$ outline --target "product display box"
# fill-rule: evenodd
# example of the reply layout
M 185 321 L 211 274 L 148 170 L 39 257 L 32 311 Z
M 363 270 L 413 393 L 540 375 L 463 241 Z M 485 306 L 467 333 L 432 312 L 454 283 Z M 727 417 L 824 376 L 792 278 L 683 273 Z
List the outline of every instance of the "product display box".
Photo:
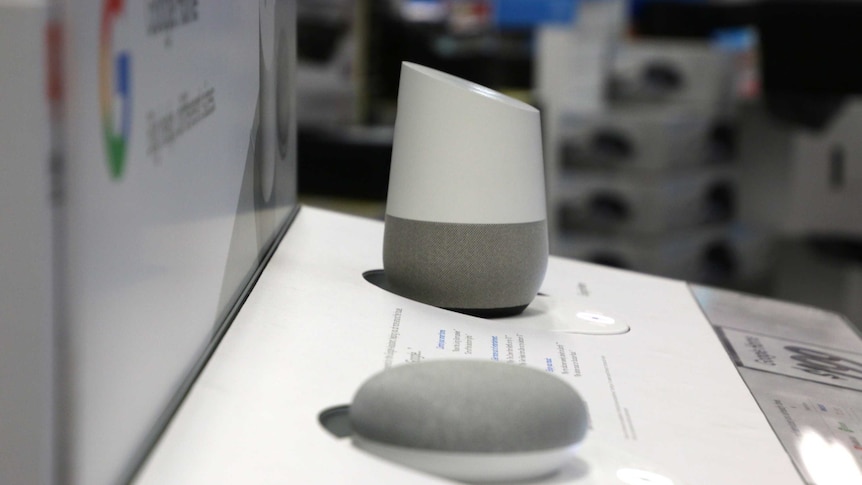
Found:
M 741 207 L 746 209 L 741 215 L 746 222 L 759 224 L 785 234 L 822 234 L 853 238 L 862 237 L 862 219 L 857 211 L 862 204 L 862 141 L 856 134 L 862 119 L 862 103 L 858 97 L 848 97 L 824 127 L 818 130 L 811 130 L 782 120 L 772 115 L 763 104 L 748 105 L 740 113 L 740 157 L 748 162 L 739 166 Z
M 634 172 L 593 170 L 580 172 L 575 176 L 564 178 L 549 182 L 549 222 L 552 239 L 586 230 L 605 233 L 656 234 L 682 228 L 690 228 L 730 221 L 735 215 L 736 205 L 735 201 L 736 187 L 735 177 L 731 167 L 715 166 L 709 168 L 645 174 Z
M 584 233 L 558 238 L 555 242 L 553 252 L 557 255 L 600 264 L 700 283 L 738 288 L 756 285 L 768 277 L 775 261 L 772 237 L 767 233 L 737 224 L 721 224 L 674 231 L 667 234 L 630 236 Z
M 0 196 L 4 209 L 0 221 L 0 483 L 6 485 L 55 483 L 98 485 L 126 482 L 152 445 L 241 302 L 296 207 L 296 147 L 293 88 L 295 49 L 295 2 L 285 0 L 235 3 L 64 0 L 56 1 L 0 1 Z
M 616 53 L 611 73 L 615 97 L 622 99 L 693 104 L 706 116 L 724 117 L 732 114 L 737 80 L 736 58 L 734 53 L 713 42 L 638 39 L 640 40 L 621 43 Z
M 611 107 L 601 113 L 585 114 L 574 113 L 563 115 L 559 121 L 557 142 L 553 145 L 559 152 L 558 170 L 562 171 L 593 168 L 641 170 L 654 171 L 686 166 L 699 166 L 709 162 L 722 161 L 718 155 L 722 147 L 712 146 L 721 142 L 712 136 L 719 123 L 711 117 L 705 116 L 689 106 L 675 105 L 628 104 Z
M 797 241 L 783 246 L 778 261 L 779 265 L 774 278 L 774 294 L 783 300 L 803 302 L 813 306 L 833 309 L 845 315 L 862 329 L 862 262 L 856 261 L 829 253 L 816 245 L 808 244 L 804 241 Z M 810 281 L 817 281 L 816 286 L 809 285 Z

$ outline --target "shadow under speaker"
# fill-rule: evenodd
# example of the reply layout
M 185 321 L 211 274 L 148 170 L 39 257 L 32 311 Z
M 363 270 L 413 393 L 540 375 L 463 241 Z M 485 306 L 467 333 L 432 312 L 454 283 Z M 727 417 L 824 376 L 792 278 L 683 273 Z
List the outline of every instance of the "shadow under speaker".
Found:
M 504 316 L 520 313 L 535 297 L 544 278 L 548 255 L 548 238 L 540 114 L 534 107 L 477 84 L 422 66 L 405 62 L 402 66 L 386 214 L 383 254 L 384 268 L 389 289 L 398 294 L 431 305 L 482 316 Z

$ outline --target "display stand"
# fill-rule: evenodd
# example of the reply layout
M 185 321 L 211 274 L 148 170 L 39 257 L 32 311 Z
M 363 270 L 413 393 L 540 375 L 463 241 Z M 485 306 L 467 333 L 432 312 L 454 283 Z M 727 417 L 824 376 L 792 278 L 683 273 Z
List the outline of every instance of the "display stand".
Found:
M 484 320 L 419 304 L 390 293 L 364 280 L 363 273 L 381 267 L 383 223 L 303 207 L 233 324 L 137 477 L 137 484 L 186 483 L 442 483 L 437 479 L 375 458 L 327 432 L 318 422 L 321 411 L 348 403 L 364 379 L 385 367 L 438 358 L 490 359 L 552 371 L 577 388 L 588 404 L 591 430 L 567 467 L 543 483 L 640 483 L 713 484 L 741 483 L 786 484 L 814 482 L 804 456 L 812 440 L 843 444 L 858 466 L 860 455 L 831 413 L 816 414 L 816 402 L 845 413 L 844 428 L 860 427 L 858 371 L 850 368 L 862 352 L 862 340 L 841 317 L 822 311 L 559 258 L 552 258 L 541 294 L 519 318 Z M 630 326 L 629 332 L 600 335 L 559 331 L 568 321 L 588 322 L 578 316 L 591 315 L 597 327 L 617 320 Z M 847 363 L 843 372 L 835 372 L 837 359 Z

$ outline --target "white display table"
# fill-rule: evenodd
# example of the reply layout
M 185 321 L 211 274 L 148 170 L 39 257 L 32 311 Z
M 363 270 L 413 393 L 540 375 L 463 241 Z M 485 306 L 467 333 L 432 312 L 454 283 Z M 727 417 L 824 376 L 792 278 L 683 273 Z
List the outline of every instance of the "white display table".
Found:
M 836 365 L 862 353 L 859 336 L 836 316 L 817 310 L 689 285 L 685 283 L 551 257 L 542 293 L 520 317 L 488 321 L 431 307 L 400 298 L 366 282 L 362 272 L 381 268 L 383 223 L 303 207 L 237 317 L 137 477 L 137 484 L 449 483 L 382 461 L 329 434 L 317 421 L 321 410 L 348 403 L 364 379 L 388 366 L 423 359 L 454 358 L 493 359 L 550 370 L 573 385 L 588 402 L 591 430 L 568 466 L 542 483 L 605 484 L 611 483 L 740 484 L 802 484 L 815 471 L 803 464 L 808 442 L 834 443 L 842 438 L 839 423 L 862 432 L 861 368 Z M 815 395 L 824 397 L 823 406 L 842 407 L 846 419 L 808 423 L 805 410 Z M 808 347 L 785 345 L 796 330 Z M 833 360 L 821 357 L 831 348 Z

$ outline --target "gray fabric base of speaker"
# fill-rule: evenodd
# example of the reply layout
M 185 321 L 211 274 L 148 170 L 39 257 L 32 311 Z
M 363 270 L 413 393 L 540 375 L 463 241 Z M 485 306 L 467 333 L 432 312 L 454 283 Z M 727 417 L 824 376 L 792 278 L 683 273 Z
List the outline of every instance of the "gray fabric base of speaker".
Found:
M 535 297 L 544 278 L 548 256 L 547 221 L 509 224 L 470 224 L 442 223 L 410 220 L 386 215 L 383 254 L 386 284 L 392 292 L 425 303 L 466 313 L 502 316 L 520 313 Z
M 514 307 L 492 308 L 485 309 L 479 308 L 458 308 L 440 307 L 444 309 L 457 312 L 488 319 L 501 318 L 521 314 L 529 305 L 521 305 Z M 384 270 L 378 269 L 376 270 L 370 270 L 363 273 L 364 279 L 370 283 L 380 288 L 396 295 L 408 297 L 399 293 L 389 282 Z

